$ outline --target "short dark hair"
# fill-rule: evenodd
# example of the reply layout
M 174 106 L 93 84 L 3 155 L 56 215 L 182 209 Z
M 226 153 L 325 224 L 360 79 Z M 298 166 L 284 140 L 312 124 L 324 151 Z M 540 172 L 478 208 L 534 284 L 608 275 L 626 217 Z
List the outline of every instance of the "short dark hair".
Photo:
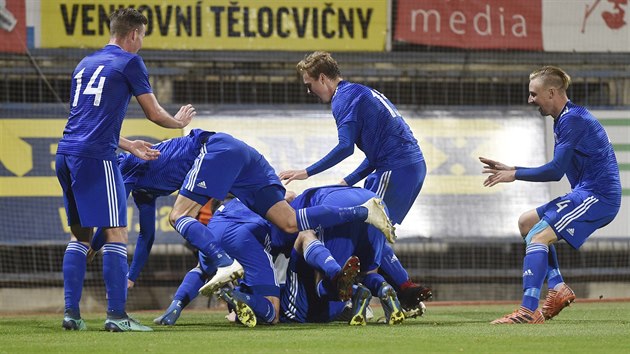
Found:
M 110 32 L 112 37 L 123 37 L 140 27 L 148 24 L 147 18 L 140 12 L 133 8 L 122 8 L 113 12 L 110 16 Z

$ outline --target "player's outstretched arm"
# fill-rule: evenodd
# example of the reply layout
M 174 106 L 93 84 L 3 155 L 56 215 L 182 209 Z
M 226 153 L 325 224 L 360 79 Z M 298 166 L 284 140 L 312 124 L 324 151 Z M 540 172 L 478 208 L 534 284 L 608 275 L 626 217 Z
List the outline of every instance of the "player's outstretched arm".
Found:
M 135 140 L 131 141 L 121 136 L 119 139 L 119 147 L 124 150 L 129 152 L 139 158 L 145 160 L 154 160 L 158 158 L 160 154 L 160 150 L 153 149 L 151 144 L 145 141 L 141 140 Z
M 181 107 L 177 114 L 175 116 L 171 116 L 158 102 L 153 93 L 148 93 L 137 96 L 138 102 L 142 108 L 147 118 L 158 125 L 167 128 L 185 128 L 196 114 L 195 108 L 190 104 Z

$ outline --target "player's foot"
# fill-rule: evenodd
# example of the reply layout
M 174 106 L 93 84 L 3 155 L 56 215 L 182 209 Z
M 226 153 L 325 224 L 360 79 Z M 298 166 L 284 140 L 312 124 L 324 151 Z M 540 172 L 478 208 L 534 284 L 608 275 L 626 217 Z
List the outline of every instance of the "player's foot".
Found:
M 418 307 L 421 302 L 428 300 L 432 297 L 432 291 L 430 288 L 421 286 L 421 285 L 413 283 L 413 285 L 407 287 L 406 286 L 404 290 L 400 290 L 397 295 L 401 305 L 404 310 L 410 310 Z
M 383 202 L 380 198 L 373 197 L 360 206 L 366 207 L 368 211 L 368 216 L 365 222 L 371 224 L 380 230 L 385 236 L 388 242 L 393 244 L 396 240 L 395 229 L 390 220 L 385 210 Z
M 76 319 L 71 317 L 65 314 L 62 323 L 62 327 L 66 330 L 71 330 L 86 331 L 87 327 L 84 321 L 80 318 Z
M 385 322 L 391 325 L 399 324 L 403 322 L 405 317 L 395 291 L 388 283 L 384 282 L 378 292 L 380 300 L 385 316 Z
M 248 295 L 240 292 L 240 291 L 226 287 L 224 287 L 219 290 L 218 297 L 224 300 L 229 306 L 235 310 L 236 314 L 236 320 L 245 326 L 250 328 L 256 326 L 257 322 L 256 316 L 254 312 L 248 304 L 246 304 Z
M 352 298 L 352 316 L 348 323 L 352 326 L 365 326 L 367 322 L 367 311 L 370 301 L 372 297 L 371 292 L 366 287 L 361 284 L 358 284 L 355 292 Z
M 541 324 L 545 322 L 545 320 L 541 311 L 537 309 L 534 312 L 522 306 L 510 314 L 508 314 L 491 322 L 491 324 Z
M 144 332 L 149 332 L 154 330 L 147 326 L 143 325 L 138 321 L 131 317 L 132 316 L 126 315 L 128 316 L 120 319 L 116 319 L 108 318 L 106 319 L 104 327 L 106 331 L 115 332 L 127 332 L 131 331 Z
M 232 282 L 243 277 L 244 273 L 243 268 L 238 261 L 234 259 L 232 265 L 225 267 L 219 267 L 216 272 L 213 278 L 210 279 L 205 285 L 200 288 L 199 293 L 205 296 L 211 297 L 215 293 L 227 284 Z
M 547 294 L 542 309 L 543 316 L 547 320 L 551 319 L 560 313 L 564 308 L 569 306 L 575 300 L 576 296 L 572 289 L 563 282 L 559 289 L 559 290 L 550 289 Z
M 409 319 L 418 317 L 422 317 L 426 312 L 426 307 L 424 303 L 420 302 L 417 307 L 408 309 L 404 309 L 403 311 L 406 319 Z
M 176 322 L 181 314 L 182 308 L 181 301 L 173 301 L 169 307 L 165 312 L 165 313 L 158 317 L 152 321 L 156 324 L 161 325 L 174 326 Z
M 336 276 L 332 279 L 333 283 L 337 286 L 339 299 L 342 301 L 346 301 L 352 298 L 353 290 L 353 286 L 357 276 L 360 270 L 360 262 L 359 258 L 355 256 L 350 256 L 342 268 Z

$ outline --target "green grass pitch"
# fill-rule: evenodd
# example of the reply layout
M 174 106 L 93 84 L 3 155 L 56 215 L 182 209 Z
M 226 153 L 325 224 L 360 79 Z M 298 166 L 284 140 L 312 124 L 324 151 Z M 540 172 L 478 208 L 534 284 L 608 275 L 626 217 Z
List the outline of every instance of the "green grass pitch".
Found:
M 399 326 L 371 323 L 364 327 L 350 327 L 344 323 L 316 324 L 281 324 L 273 326 L 260 325 L 252 329 L 229 323 L 223 318 L 225 313 L 216 311 L 184 311 L 175 327 L 154 326 L 155 333 L 109 333 L 103 331 L 104 314 L 98 313 L 83 314 L 88 326 L 88 332 L 70 332 L 61 330 L 61 314 L 17 315 L 0 315 L 0 353 L 306 353 L 549 353 L 630 353 L 630 302 L 578 302 L 562 312 L 557 318 L 542 325 L 489 325 L 490 321 L 514 309 L 516 305 L 481 305 L 447 306 L 429 302 L 425 317 L 409 320 Z M 133 314 L 143 323 L 152 325 L 152 319 L 161 313 L 148 311 Z M 375 308 L 375 316 L 381 315 L 380 308 Z

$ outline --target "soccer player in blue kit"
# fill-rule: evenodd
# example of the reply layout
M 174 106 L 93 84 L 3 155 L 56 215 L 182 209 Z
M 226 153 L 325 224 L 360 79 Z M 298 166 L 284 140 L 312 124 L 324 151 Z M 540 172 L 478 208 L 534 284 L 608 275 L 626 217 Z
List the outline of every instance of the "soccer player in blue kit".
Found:
M 111 331 L 148 331 L 152 329 L 142 325 L 128 316 L 125 310 L 127 294 L 127 252 L 126 205 L 125 190 L 115 154 L 117 146 L 145 158 L 155 158 L 158 154 L 141 141 L 132 142 L 120 137 L 121 125 L 132 95 L 136 97 L 149 120 L 165 128 L 184 128 L 196 113 L 191 105 L 183 106 L 173 118 L 160 106 L 152 92 L 144 62 L 136 53 L 140 50 L 148 21 L 144 15 L 131 8 L 115 10 L 110 17 L 111 40 L 104 48 L 85 57 L 74 70 L 71 91 L 71 108 L 68 121 L 58 146 L 56 158 L 56 172 L 63 191 L 64 201 L 72 236 L 64 255 L 63 268 L 66 305 L 62 325 L 64 329 L 85 330 L 86 326 L 80 315 L 79 302 L 85 268 L 88 246 L 94 227 L 103 227 L 106 240 L 103 255 L 103 275 L 106 287 L 107 301 L 107 317 L 104 329 Z
M 565 284 L 560 271 L 554 243 L 563 239 L 573 248 L 579 249 L 592 233 L 610 223 L 619 212 L 621 201 L 621 187 L 618 164 L 612 145 L 602 125 L 586 108 L 576 105 L 568 99 L 567 94 L 570 78 L 566 72 L 555 66 L 545 66 L 530 74 L 528 103 L 538 106 L 541 115 L 554 117 L 554 155 L 552 161 L 535 168 L 509 166 L 480 156 L 480 160 L 484 165 L 483 173 L 490 173 L 483 186 L 491 187 L 499 183 L 508 183 L 517 180 L 536 182 L 557 181 L 566 175 L 571 186 L 572 191 L 520 216 L 518 225 L 526 244 L 526 252 L 523 264 L 523 297 L 520 309 L 491 322 L 497 324 L 544 323 L 545 319 L 550 319 L 575 300 L 575 293 Z M 538 310 L 540 291 L 546 278 L 549 289 L 542 310 Z
M 294 180 L 303 180 L 318 173 L 325 171 L 353 154 L 355 145 L 365 153 L 366 157 L 356 170 L 341 180 L 339 184 L 352 186 L 366 177 L 364 187 L 372 191 L 382 198 L 389 211 L 393 224 L 401 224 L 420 192 L 427 172 L 423 154 L 411 130 L 395 106 L 381 93 L 369 87 L 343 80 L 338 64 L 329 53 L 318 51 L 309 55 L 297 64 L 297 70 L 303 81 L 308 93 L 316 96 L 324 103 L 331 103 L 332 112 L 337 126 L 339 142 L 327 155 L 304 170 L 291 170 L 280 172 L 279 177 L 289 183 Z M 431 290 L 412 282 L 389 245 L 384 245 L 382 269 L 390 278 L 407 305 L 411 306 L 431 297 Z

